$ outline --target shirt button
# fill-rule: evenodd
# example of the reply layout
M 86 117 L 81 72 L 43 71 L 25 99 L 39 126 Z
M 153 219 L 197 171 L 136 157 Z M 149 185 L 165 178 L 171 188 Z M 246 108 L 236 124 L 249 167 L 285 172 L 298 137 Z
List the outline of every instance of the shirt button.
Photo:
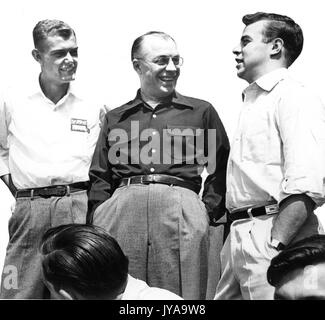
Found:
M 150 168 L 150 172 L 154 172 L 156 170 L 154 168 Z
M 152 117 L 155 118 L 158 116 L 155 114 L 154 113 Z

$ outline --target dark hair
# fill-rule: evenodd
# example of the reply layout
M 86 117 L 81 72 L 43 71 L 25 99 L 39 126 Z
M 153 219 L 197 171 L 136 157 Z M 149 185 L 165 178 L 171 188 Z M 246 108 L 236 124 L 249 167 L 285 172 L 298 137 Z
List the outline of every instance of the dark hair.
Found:
M 67 24 L 65 22 L 58 20 L 51 20 L 47 19 L 45 20 L 39 21 L 36 25 L 33 30 L 33 35 L 34 45 L 36 49 L 41 50 L 42 50 L 42 45 L 43 41 L 47 39 L 50 35 L 58 35 L 64 39 L 69 39 L 73 34 L 75 38 L 76 36 L 74 30 Z
M 269 42 L 276 38 L 280 38 L 284 41 L 285 56 L 289 67 L 297 58 L 300 54 L 302 50 L 303 46 L 303 35 L 302 31 L 300 27 L 294 20 L 287 16 L 272 13 L 258 12 L 253 14 L 249 14 L 245 15 L 242 19 L 243 23 L 247 26 L 258 21 L 264 20 L 268 22 L 265 27 L 264 34 L 264 38 L 265 42 Z
M 150 31 L 138 37 L 133 43 L 131 51 L 131 60 L 133 61 L 134 58 L 139 54 L 141 47 L 143 41 L 146 36 L 152 35 L 156 35 L 160 36 L 165 39 L 170 39 L 174 41 L 175 43 L 175 40 L 169 35 L 163 32 L 157 31 Z
M 316 263 L 325 262 L 325 235 L 316 235 L 303 239 L 289 246 L 278 254 L 277 256 L 273 258 L 267 272 L 267 280 L 273 287 L 280 283 L 283 278 L 288 274 L 293 271 Z
M 100 297 L 105 295 L 109 295 L 115 297 L 126 284 L 128 273 L 128 260 L 115 239 L 110 236 L 105 230 L 97 226 L 82 224 L 68 224 L 52 228 L 46 231 L 42 238 L 42 242 L 40 250 L 43 256 L 42 263 L 44 278 L 52 284 L 57 291 L 62 288 L 71 289 L 87 297 Z

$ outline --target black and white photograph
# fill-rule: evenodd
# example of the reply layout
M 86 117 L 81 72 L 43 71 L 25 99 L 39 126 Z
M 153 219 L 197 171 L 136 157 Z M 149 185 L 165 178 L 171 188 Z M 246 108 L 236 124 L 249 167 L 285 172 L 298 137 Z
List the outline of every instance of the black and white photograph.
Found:
M 324 300 L 325 296 L 325 141 L 324 39 L 325 21 L 322 1 L 272 1 L 158 0 L 84 1 L 12 0 L 1 3 L 0 24 L 2 47 L 0 55 L 0 240 L 1 300 L 129 300 L 131 304 L 121 304 L 118 315 L 148 318 L 194 315 L 203 319 L 207 314 L 204 303 L 208 301 L 210 307 L 222 300 Z M 130 300 L 160 301 L 158 306 L 137 307 Z

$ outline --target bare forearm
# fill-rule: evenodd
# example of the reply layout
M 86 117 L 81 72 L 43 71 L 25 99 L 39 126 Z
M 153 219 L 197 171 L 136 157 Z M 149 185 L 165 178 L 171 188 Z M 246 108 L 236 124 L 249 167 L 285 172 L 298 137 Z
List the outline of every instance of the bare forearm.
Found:
M 281 205 L 280 212 L 277 217 L 274 223 L 271 233 L 272 238 L 279 241 L 285 245 L 289 244 L 294 237 L 295 237 L 299 230 L 305 222 L 310 214 L 312 214 L 314 207 L 314 202 L 307 196 L 303 194 L 298 195 L 293 195 L 284 201 L 283 205 Z

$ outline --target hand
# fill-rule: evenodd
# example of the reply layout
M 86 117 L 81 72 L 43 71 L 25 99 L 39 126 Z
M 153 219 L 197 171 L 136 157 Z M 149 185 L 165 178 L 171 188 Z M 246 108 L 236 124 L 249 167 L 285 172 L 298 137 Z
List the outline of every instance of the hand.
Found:
M 14 201 L 11 205 L 10 210 L 11 208 L 11 210 L 12 215 L 15 211 L 16 207 L 16 200 L 14 200 Z

